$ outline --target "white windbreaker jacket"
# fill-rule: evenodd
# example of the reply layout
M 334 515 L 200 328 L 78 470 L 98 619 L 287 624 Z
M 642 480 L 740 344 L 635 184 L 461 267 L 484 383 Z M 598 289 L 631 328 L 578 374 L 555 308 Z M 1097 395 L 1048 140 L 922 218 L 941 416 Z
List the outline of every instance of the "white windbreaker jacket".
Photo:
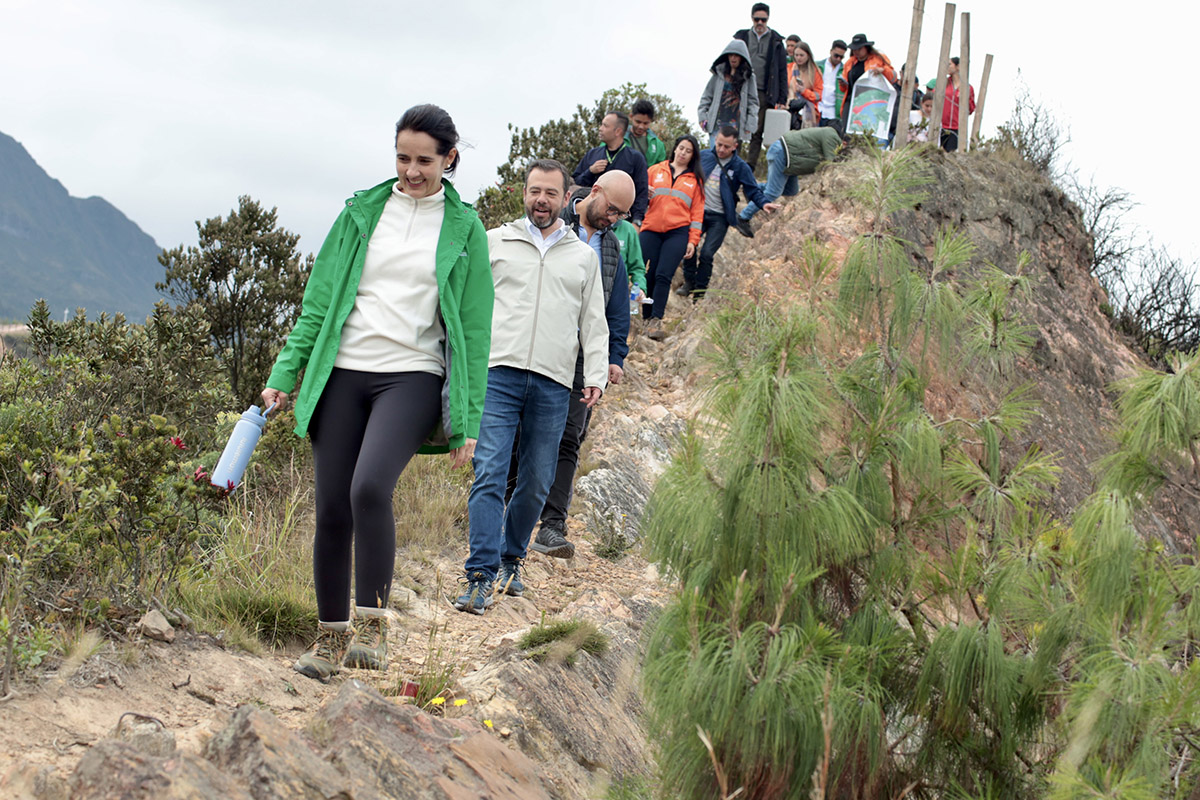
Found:
M 599 265 L 595 251 L 570 229 L 542 255 L 521 218 L 487 232 L 495 293 L 489 367 L 507 366 L 539 373 L 568 387 L 572 386 L 580 343 L 583 348 L 585 386 L 606 389 L 608 368 L 608 333 Z

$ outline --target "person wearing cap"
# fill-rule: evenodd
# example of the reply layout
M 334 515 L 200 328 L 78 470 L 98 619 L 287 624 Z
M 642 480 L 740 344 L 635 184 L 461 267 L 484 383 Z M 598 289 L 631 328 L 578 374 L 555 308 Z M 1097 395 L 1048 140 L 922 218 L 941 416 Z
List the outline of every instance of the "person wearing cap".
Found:
M 822 90 L 818 106 L 820 114 L 819 127 L 833 127 L 842 133 L 840 111 L 845 93 L 845 84 L 841 74 L 843 63 L 847 50 L 847 43 L 837 38 L 832 44 L 829 55 L 826 59 L 816 62 L 817 69 L 822 73 Z
M 850 55 L 843 68 L 842 76 L 846 86 L 840 114 L 844 132 L 848 124 L 850 108 L 849 101 L 853 94 L 853 88 L 856 82 L 867 73 L 881 74 L 889 83 L 896 83 L 895 72 L 887 56 L 874 48 L 874 42 L 867 39 L 865 34 L 859 33 L 854 36 L 848 47 Z
M 962 93 L 962 82 L 959 70 L 960 57 L 952 57 L 947 66 L 947 79 L 943 104 L 940 144 L 943 150 L 950 152 L 957 150 L 959 141 L 959 135 L 960 100 Z M 974 113 L 976 105 L 973 87 L 968 85 L 968 100 L 969 104 L 968 113 Z

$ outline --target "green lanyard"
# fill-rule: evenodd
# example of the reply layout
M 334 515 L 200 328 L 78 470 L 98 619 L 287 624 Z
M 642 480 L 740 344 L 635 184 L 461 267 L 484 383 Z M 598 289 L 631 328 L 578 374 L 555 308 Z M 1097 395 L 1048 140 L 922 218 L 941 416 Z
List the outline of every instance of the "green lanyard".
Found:
M 608 155 L 607 148 L 606 149 L 606 156 L 608 163 L 612 163 L 616 156 L 627 146 L 627 142 L 623 142 L 620 148 L 612 155 Z

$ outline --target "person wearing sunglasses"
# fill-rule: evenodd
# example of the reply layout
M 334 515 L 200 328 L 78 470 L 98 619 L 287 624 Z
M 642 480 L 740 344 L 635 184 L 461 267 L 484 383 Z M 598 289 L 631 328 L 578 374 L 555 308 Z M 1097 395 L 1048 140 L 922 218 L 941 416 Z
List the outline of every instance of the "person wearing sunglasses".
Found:
M 757 119 L 750 122 L 756 126 L 751 136 L 746 161 L 754 169 L 761 148 L 767 109 L 787 109 L 788 97 L 787 54 L 783 36 L 767 25 L 770 12 L 768 4 L 759 2 L 752 6 L 752 28 L 737 31 L 733 37 L 745 43 L 749 51 L 749 57 L 755 78 L 759 103 Z
M 841 76 L 844 59 L 848 48 L 845 41 L 838 39 L 832 43 L 829 56 L 815 64 L 822 76 L 822 91 L 819 102 L 820 119 L 819 127 L 834 127 L 840 135 L 842 132 L 840 111 L 847 86 Z

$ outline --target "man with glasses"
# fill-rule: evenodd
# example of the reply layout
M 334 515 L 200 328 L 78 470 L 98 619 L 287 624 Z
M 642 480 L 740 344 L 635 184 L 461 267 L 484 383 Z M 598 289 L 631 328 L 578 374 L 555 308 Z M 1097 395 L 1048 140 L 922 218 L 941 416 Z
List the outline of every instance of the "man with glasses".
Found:
M 647 189 L 648 169 L 645 157 L 625 140 L 630 127 L 630 118 L 624 113 L 612 111 L 604 115 L 599 126 L 598 133 L 603 144 L 588 151 L 580 161 L 573 174 L 573 180 L 578 186 L 591 188 L 602 174 L 611 171 L 622 171 L 633 179 L 636 194 L 630 213 L 631 221 L 639 230 L 648 205 L 648 193 Z
M 819 127 L 834 127 L 840 135 L 844 134 L 841 122 L 840 111 L 847 86 L 842 78 L 842 71 L 847 45 L 843 40 L 838 39 L 833 42 L 828 58 L 817 62 L 816 67 L 821 71 L 824 82 L 822 95 L 819 103 L 820 117 Z
M 610 385 L 620 383 L 623 376 L 623 364 L 629 348 L 627 343 L 630 319 L 628 302 L 629 281 L 614 226 L 627 216 L 635 197 L 633 180 L 623 172 L 614 171 L 602 173 L 590 190 L 580 189 L 573 193 L 561 215 L 564 223 L 595 251 L 599 260 L 608 329 L 608 381 Z M 584 363 L 582 347 L 575 365 L 575 373 L 566 423 L 559 445 L 555 475 L 540 516 L 540 528 L 529 546 L 532 550 L 557 558 L 573 557 L 575 547 L 566 537 L 566 516 L 571 499 L 580 446 L 588 431 L 592 409 L 582 401 L 584 386 Z M 510 485 L 515 479 L 518 468 L 516 449 L 509 477 Z M 531 430 L 530 435 L 545 435 Z
M 475 479 L 468 497 L 469 545 L 462 590 L 454 604 L 459 610 L 482 615 L 493 602 L 493 583 L 512 596 L 523 594 L 520 572 L 530 537 L 555 475 L 558 447 L 566 422 L 576 364 L 582 350 L 583 368 L 582 403 L 595 405 L 608 383 L 608 335 L 597 255 L 561 218 L 571 178 L 565 166 L 551 159 L 532 161 L 526 171 L 524 195 L 525 217 L 488 231 L 488 243 L 498 312 L 493 315 L 487 387 L 474 460 Z M 520 461 L 515 490 L 506 504 L 505 491 L 517 429 L 525 431 L 518 447 Z M 614 197 L 609 203 L 623 214 Z
M 756 129 L 751 137 L 746 160 L 753 170 L 761 149 L 767 109 L 773 108 L 784 109 L 788 104 L 787 57 L 783 36 L 767 26 L 770 11 L 767 3 L 757 2 L 752 7 L 752 28 L 737 31 L 733 38 L 742 40 L 749 50 L 751 65 L 755 76 L 759 103 L 759 110 Z

